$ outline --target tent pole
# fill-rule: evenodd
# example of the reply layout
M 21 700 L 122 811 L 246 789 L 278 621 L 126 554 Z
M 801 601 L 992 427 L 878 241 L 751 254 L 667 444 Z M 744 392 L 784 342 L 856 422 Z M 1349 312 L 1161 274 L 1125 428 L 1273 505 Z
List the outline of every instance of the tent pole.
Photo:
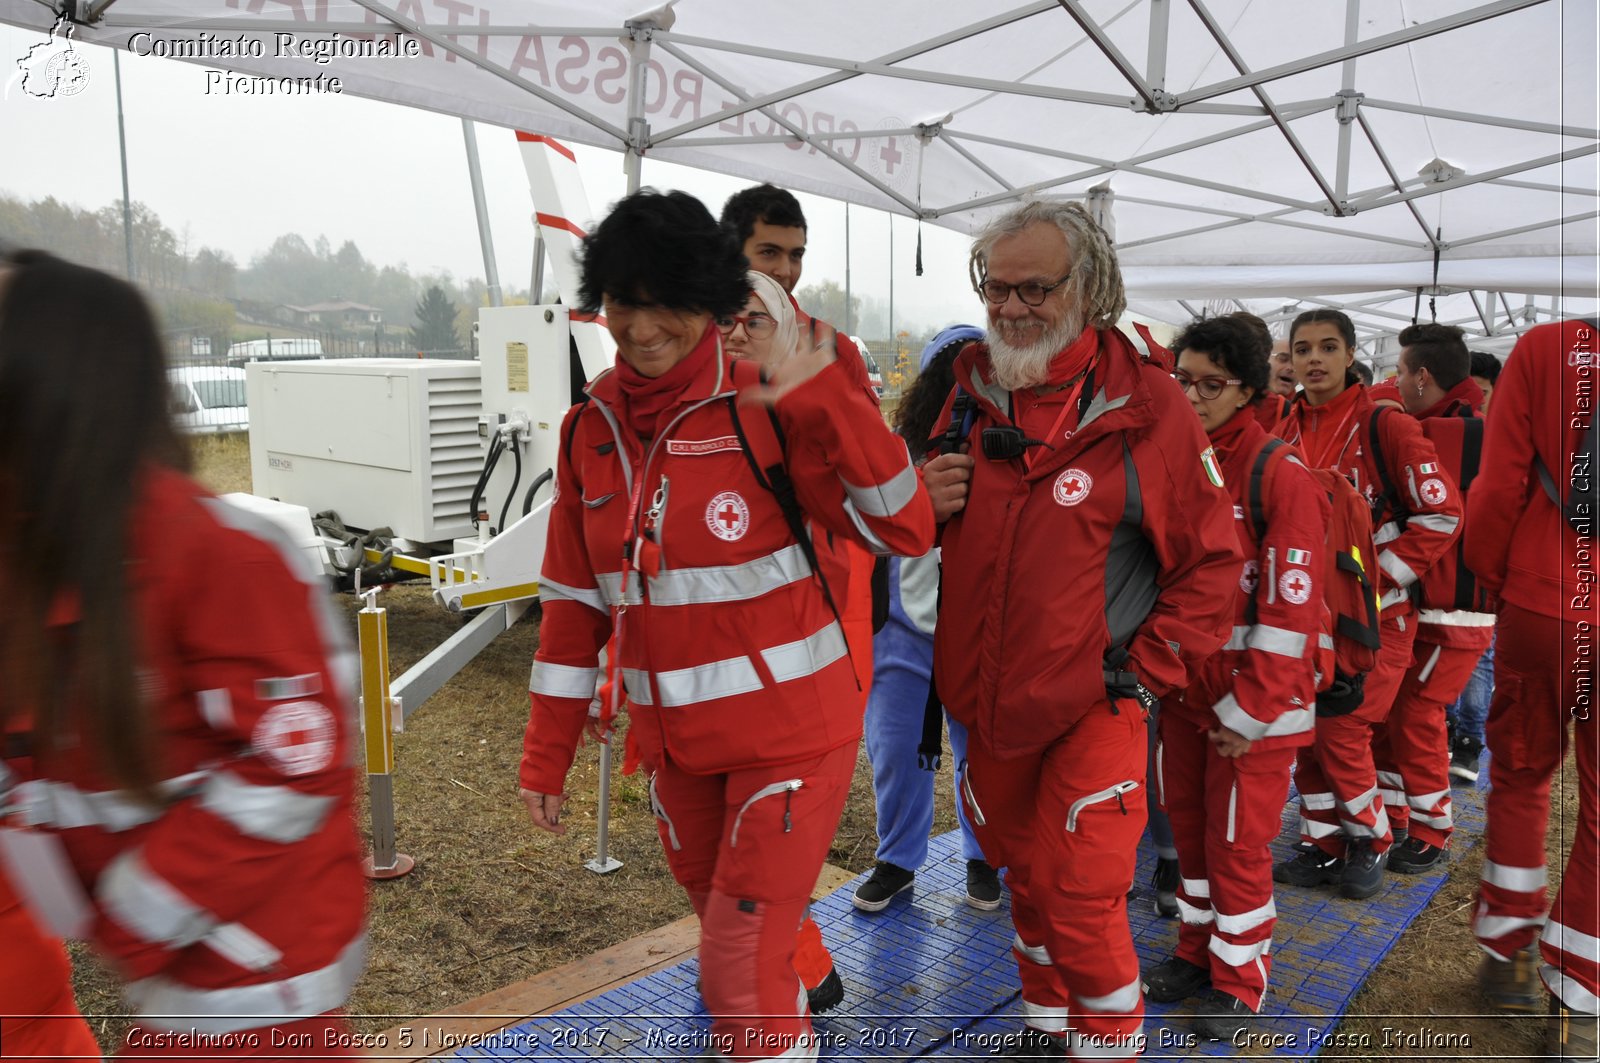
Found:
M 1151 0 L 1146 79 L 1152 91 L 1159 94 L 1164 90 L 1168 46 L 1169 10 L 1169 0 Z
M 854 335 L 851 295 L 852 276 L 851 271 L 851 241 L 850 204 L 847 200 L 844 206 L 845 212 L 845 224 L 844 228 L 845 240 L 845 330 L 847 335 Z
M 1342 63 L 1342 87 L 1340 92 L 1341 102 L 1337 111 L 1338 135 L 1335 192 L 1337 203 L 1347 203 L 1353 121 L 1361 98 L 1355 91 L 1356 58 L 1353 56 Z M 1345 47 L 1349 48 L 1355 44 L 1358 36 L 1360 0 L 1346 0 Z
M 129 188 L 124 117 L 122 99 L 122 85 L 120 75 L 120 50 L 113 48 L 114 72 L 117 102 L 117 116 L 123 197 L 123 212 L 125 247 L 125 265 L 127 278 L 131 283 L 134 279 L 131 225 L 131 202 L 129 194 Z
M 500 307 L 503 303 L 484 190 L 481 167 L 474 125 L 470 119 L 461 118 L 472 193 L 484 265 L 489 306 Z
M 545 244 L 541 230 L 536 226 L 535 246 L 533 252 L 533 267 L 530 282 L 529 305 L 536 305 L 542 302 L 543 279 L 545 264 Z

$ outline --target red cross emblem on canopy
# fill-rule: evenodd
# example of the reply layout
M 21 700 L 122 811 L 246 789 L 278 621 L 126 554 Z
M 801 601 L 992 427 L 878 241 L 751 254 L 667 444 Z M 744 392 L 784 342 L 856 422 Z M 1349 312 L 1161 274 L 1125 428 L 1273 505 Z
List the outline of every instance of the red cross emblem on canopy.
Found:
M 1420 493 L 1424 500 L 1433 505 L 1440 505 L 1448 498 L 1448 491 L 1442 480 L 1436 478 L 1432 478 L 1423 482 L 1420 489 Z
M 717 494 L 708 504 L 705 515 L 707 527 L 717 538 L 730 542 L 740 540 L 748 532 L 750 517 L 749 508 L 745 501 L 737 492 L 728 491 Z

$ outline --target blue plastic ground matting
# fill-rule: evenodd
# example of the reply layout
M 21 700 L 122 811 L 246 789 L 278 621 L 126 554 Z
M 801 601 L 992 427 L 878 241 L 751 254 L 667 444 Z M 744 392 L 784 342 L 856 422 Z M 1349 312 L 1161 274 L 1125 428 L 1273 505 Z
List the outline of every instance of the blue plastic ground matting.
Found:
M 857 879 L 812 907 L 847 990 L 842 1005 L 813 1021 L 822 1060 L 990 1057 L 1003 1036 L 1020 1028 L 1019 984 L 1010 947 L 1014 933 L 1006 903 L 996 912 L 976 912 L 965 903 L 965 870 L 957 833 L 935 838 L 914 885 L 878 914 L 862 914 L 850 904 Z M 1310 1057 L 1327 1047 L 1333 1056 L 1349 1051 L 1326 1043 L 1360 986 L 1445 881 L 1443 869 L 1421 876 L 1386 875 L 1382 891 L 1366 901 L 1344 901 L 1332 891 L 1277 886 L 1271 987 L 1247 1054 Z M 698 1060 L 712 1048 L 708 1021 L 696 987 L 698 961 L 689 959 L 560 1013 L 511 1027 L 456 1054 L 460 1059 L 613 1059 Z M 1240 1055 L 1242 1049 L 1225 1043 L 1196 1041 L 1188 1031 L 1193 1003 L 1147 1006 L 1145 1059 L 1158 1060 Z M 1155 859 L 1145 845 L 1128 912 L 1142 967 L 1169 958 L 1176 945 L 1177 923 L 1154 916 L 1150 880 Z M 1457 854 L 1481 836 L 1484 818 L 1481 791 L 1454 789 Z M 1297 816 L 1290 802 L 1274 858 L 1286 859 L 1296 839 Z

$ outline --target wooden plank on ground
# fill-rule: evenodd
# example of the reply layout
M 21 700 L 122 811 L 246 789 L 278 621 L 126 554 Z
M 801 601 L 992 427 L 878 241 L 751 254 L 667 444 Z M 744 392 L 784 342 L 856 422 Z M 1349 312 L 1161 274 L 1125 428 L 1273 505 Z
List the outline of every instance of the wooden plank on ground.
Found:
M 412 1063 L 453 1053 L 479 1037 L 519 1024 L 529 1018 L 552 1013 L 577 1004 L 650 973 L 671 966 L 695 954 L 700 930 L 696 916 L 688 916 L 577 960 L 462 1003 L 448 1010 L 395 1026 L 372 1038 L 372 1055 Z M 856 877 L 847 871 L 825 863 L 811 896 L 819 900 Z

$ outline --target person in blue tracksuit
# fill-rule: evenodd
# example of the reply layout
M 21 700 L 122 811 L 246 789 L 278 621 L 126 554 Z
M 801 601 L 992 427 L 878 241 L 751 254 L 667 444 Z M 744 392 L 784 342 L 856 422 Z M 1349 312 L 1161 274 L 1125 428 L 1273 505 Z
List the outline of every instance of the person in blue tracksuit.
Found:
M 913 884 L 915 872 L 927 858 L 937 772 L 927 769 L 919 752 L 929 694 L 939 578 L 938 550 L 916 558 L 888 558 L 888 618 L 873 640 L 874 674 L 866 709 L 865 736 L 875 789 L 879 841 L 874 872 L 855 894 L 852 902 L 860 911 L 875 912 L 887 907 L 893 897 Z M 922 350 L 920 375 L 896 411 L 896 426 L 919 463 L 924 455 L 927 439 L 944 427 L 935 423 L 953 384 L 952 362 L 965 343 L 983 339 L 983 329 L 960 324 L 943 330 Z M 967 902 L 982 911 L 999 908 L 1001 891 L 996 870 L 988 866 L 958 798 L 955 803 L 961 834 L 962 855 L 967 860 Z M 946 717 L 954 769 L 965 759 L 967 739 L 965 727 Z

